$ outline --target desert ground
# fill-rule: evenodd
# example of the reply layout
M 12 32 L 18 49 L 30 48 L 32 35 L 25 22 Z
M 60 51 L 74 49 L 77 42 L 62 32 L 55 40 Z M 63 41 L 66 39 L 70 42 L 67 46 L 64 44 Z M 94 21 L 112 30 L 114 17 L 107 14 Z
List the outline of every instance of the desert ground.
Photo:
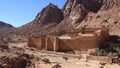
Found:
M 24 49 L 24 53 L 31 55 L 34 55 L 34 59 L 32 60 L 32 64 L 26 68 L 120 68 L 120 65 L 116 64 L 112 63 L 114 64 L 108 64 L 108 63 L 104 65 L 101 65 L 99 61 L 87 60 L 85 58 L 77 59 L 79 58 L 64 57 L 61 55 L 48 53 L 34 48 L 31 48 L 27 47 L 27 43 L 10 43 L 9 46 L 11 47 L 15 47 Z

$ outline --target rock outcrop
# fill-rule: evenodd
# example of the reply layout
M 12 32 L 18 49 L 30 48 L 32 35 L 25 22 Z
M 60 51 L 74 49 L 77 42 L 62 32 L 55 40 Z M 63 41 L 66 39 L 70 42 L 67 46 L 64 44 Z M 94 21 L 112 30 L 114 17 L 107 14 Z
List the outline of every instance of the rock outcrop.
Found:
M 6 46 L 0 46 L 0 68 L 30 68 L 32 65 L 32 60 L 34 59 L 34 55 L 26 53 L 25 54 L 25 49 L 23 48 L 19 48 L 19 47 L 4 45 Z
M 101 1 L 101 5 L 99 10 L 97 12 L 93 12 L 89 11 L 89 12 L 86 16 L 82 22 L 80 22 L 80 26 L 79 24 L 78 28 L 86 25 L 88 27 L 94 27 L 95 28 L 100 27 L 104 27 L 109 28 L 110 32 L 110 34 L 115 34 L 113 35 L 117 34 L 115 35 L 120 35 L 120 25 L 119 27 L 120 23 L 120 19 L 119 21 L 120 17 L 120 4 L 119 6 L 120 0 L 99 0 Z

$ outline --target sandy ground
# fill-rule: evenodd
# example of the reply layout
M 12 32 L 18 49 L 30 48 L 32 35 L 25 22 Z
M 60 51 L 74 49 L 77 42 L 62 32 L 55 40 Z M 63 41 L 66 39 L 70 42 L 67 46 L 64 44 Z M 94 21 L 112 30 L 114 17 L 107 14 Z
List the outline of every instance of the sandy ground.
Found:
M 39 61 L 34 64 L 36 64 L 35 68 L 52 68 L 52 66 L 56 65 L 54 64 L 58 64 L 62 67 L 60 68 L 99 68 L 101 65 L 100 66 L 99 61 L 95 61 L 89 60 L 91 61 L 86 62 L 86 59 L 80 59 L 70 58 L 66 61 L 63 57 L 58 55 L 46 54 L 44 52 L 44 56 L 42 53 L 38 52 L 38 54 L 36 51 L 36 54 L 42 58 L 46 58 L 50 60 L 50 61 L 52 63 L 46 64 L 43 62 Z M 114 64 L 110 65 L 111 64 L 107 64 L 103 67 L 106 68 L 120 68 L 120 66 L 118 64 Z
M 57 67 L 60 68 L 100 68 L 100 66 L 101 66 L 99 61 L 96 61 L 90 60 L 87 62 L 86 63 L 86 59 L 82 59 L 68 58 L 68 60 L 67 60 L 64 58 L 62 57 L 64 56 L 52 54 L 44 53 L 39 50 L 34 49 L 32 50 L 26 48 L 25 52 L 31 54 L 35 55 L 35 57 L 40 58 L 39 60 L 34 62 L 35 66 L 30 68 L 51 68 L 55 65 L 58 64 L 62 67 Z M 103 68 L 120 68 L 120 65 L 116 64 L 107 64 L 103 66 L 105 67 Z M 20 48 L 26 47 L 26 43 L 19 43 L 15 44 L 11 43 L 9 45 L 13 46 L 22 47 Z M 43 58 L 49 59 L 50 63 L 46 63 L 42 61 L 41 60 L 41 59 L 45 59 Z

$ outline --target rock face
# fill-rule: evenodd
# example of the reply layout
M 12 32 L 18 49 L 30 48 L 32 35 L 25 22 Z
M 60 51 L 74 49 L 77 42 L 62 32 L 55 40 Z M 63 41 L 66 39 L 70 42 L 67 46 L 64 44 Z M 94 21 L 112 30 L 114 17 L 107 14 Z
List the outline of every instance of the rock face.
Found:
M 13 28 L 13 26 L 4 22 L 0 21 L 0 29 L 7 28 Z
M 67 0 L 66 4 L 64 5 L 63 9 L 60 9 L 56 6 L 52 4 L 50 4 L 41 11 L 32 22 L 24 26 L 20 27 L 18 31 L 22 32 L 22 34 L 26 34 L 31 35 L 38 34 L 42 35 L 46 34 L 51 31 L 57 31 L 67 29 L 74 29 L 83 27 L 83 26 L 95 28 L 101 27 L 105 27 L 109 28 L 111 34 L 115 34 L 120 35 L 120 4 L 120 0 Z
M 104 27 L 102 26 L 109 28 L 112 35 L 113 34 L 118 34 L 116 35 L 120 34 L 120 33 L 117 32 L 120 32 L 120 19 L 119 21 L 120 17 L 120 4 L 119 6 L 120 0 L 67 0 L 66 4 L 65 5 L 62 10 L 64 15 L 64 19 L 56 28 L 56 29 L 60 30 L 62 26 L 62 29 L 68 29 L 79 28 L 84 26 L 93 28 Z
M 120 17 L 120 4 L 119 6 L 120 0 L 111 0 L 113 1 L 109 0 L 99 0 L 101 1 L 101 5 L 99 10 L 97 12 L 93 12 L 89 11 L 89 12 L 83 20 L 84 21 L 80 22 L 80 26 L 79 24 L 78 28 L 83 26 L 86 25 L 88 27 L 93 27 L 95 28 L 100 27 L 104 27 L 102 26 L 109 28 L 111 34 L 113 34 L 120 35 L 119 31 L 120 33 L 120 25 L 119 27 L 120 23 L 120 19 L 119 21 Z

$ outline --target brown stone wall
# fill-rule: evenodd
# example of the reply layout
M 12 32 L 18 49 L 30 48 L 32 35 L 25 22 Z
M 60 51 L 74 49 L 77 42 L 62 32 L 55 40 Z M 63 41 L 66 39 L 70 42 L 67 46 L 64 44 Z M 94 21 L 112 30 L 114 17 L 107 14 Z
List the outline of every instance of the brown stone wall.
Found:
M 54 38 L 50 37 L 52 38 L 48 37 L 46 39 L 46 50 L 53 51 L 54 49 L 53 50 L 54 44 Z
M 46 41 L 46 37 L 41 37 L 42 47 L 42 49 L 45 49 Z
M 60 45 L 59 49 L 62 50 L 85 50 L 97 48 L 98 44 L 99 46 L 99 41 L 94 37 L 85 37 L 87 38 L 83 37 L 85 38 L 80 37 L 82 38 L 70 39 L 64 39 L 60 40 Z
M 101 29 L 103 30 L 99 30 L 94 32 L 97 36 L 97 39 L 102 42 L 108 41 L 110 38 L 110 37 L 109 33 L 107 29 Z
M 59 50 L 62 51 L 68 51 L 73 50 L 69 45 L 73 44 L 71 42 L 71 40 L 63 39 L 61 40 L 60 38 L 59 45 Z
M 46 50 L 51 51 L 58 51 L 59 45 L 59 39 L 55 37 L 47 37 L 46 40 Z
M 107 38 L 108 40 L 109 35 L 110 34 L 106 31 L 99 30 L 97 31 L 92 34 L 81 34 L 79 37 L 70 39 L 60 39 L 54 36 L 42 37 L 37 38 L 33 37 L 29 37 L 28 42 L 28 46 L 37 47 L 35 48 L 43 49 L 43 48 L 49 51 L 60 51 L 58 50 L 63 51 L 76 50 L 80 50 L 78 51 L 82 50 L 87 51 L 85 50 L 97 48 L 102 43 L 106 41 Z
M 38 37 L 40 38 L 34 37 L 29 37 L 28 40 L 28 46 L 33 47 L 37 47 L 35 48 L 41 49 L 45 47 L 45 43 L 46 43 L 45 37 Z

